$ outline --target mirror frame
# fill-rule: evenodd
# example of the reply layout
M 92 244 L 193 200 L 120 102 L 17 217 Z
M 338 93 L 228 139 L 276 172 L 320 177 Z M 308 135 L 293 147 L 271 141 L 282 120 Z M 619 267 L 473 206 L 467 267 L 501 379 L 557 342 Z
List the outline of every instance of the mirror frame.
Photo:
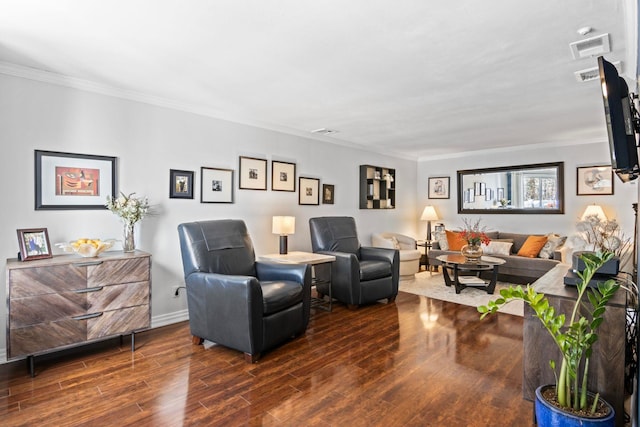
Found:
M 553 162 L 551 163 L 544 163 L 523 165 L 463 170 L 457 170 L 457 180 L 458 214 L 564 214 L 564 162 Z M 559 207 L 555 209 L 527 208 L 511 209 L 467 209 L 463 207 L 464 195 L 463 180 L 466 175 L 480 175 L 484 173 L 510 172 L 515 171 L 540 169 L 541 168 L 556 168 L 558 179 L 558 193 Z

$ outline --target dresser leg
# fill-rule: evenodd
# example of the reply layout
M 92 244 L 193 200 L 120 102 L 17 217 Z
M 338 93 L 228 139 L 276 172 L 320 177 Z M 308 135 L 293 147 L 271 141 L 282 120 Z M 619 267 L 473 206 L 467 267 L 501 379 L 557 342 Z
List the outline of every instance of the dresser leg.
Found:
M 135 332 L 132 332 L 131 335 L 131 352 L 135 352 Z
M 27 364 L 27 368 L 29 371 L 29 373 L 32 378 L 35 377 L 35 363 L 34 359 L 35 359 L 33 355 L 29 355 L 26 360 Z

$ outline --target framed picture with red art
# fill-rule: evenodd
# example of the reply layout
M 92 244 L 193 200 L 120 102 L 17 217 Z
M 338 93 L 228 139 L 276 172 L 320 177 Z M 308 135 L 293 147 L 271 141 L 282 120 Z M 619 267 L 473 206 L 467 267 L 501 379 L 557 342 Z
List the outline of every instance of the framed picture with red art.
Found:
M 116 157 L 35 150 L 35 210 L 65 210 L 106 209 L 105 203 L 108 195 L 112 197 L 116 197 Z

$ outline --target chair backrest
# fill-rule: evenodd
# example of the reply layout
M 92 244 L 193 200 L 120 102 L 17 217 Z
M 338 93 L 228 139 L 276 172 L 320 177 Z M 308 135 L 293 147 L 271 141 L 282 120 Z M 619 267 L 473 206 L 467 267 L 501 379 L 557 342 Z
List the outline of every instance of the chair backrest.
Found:
M 226 219 L 184 223 L 178 226 L 184 272 L 185 278 L 192 273 L 199 272 L 216 273 L 230 275 L 240 275 L 255 276 L 255 255 L 253 245 L 245 224 L 243 220 L 236 220 Z
M 313 252 L 324 251 L 344 252 L 356 254 L 359 257 L 360 244 L 358 239 L 355 221 L 353 217 L 316 217 L 309 220 L 312 248 Z

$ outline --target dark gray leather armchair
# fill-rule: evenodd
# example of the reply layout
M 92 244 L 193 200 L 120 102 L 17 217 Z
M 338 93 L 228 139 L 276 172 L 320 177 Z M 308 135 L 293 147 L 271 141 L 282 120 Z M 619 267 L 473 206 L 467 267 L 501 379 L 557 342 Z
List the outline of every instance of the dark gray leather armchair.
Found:
M 261 353 L 305 332 L 308 324 L 310 311 L 311 275 L 310 266 L 261 262 L 256 262 L 253 245 L 245 224 L 242 220 L 212 220 L 179 224 L 178 228 L 187 293 L 187 298 L 191 333 L 195 344 L 201 344 L 204 339 L 244 352 L 246 361 L 250 363 L 256 362 Z
M 334 255 L 336 259 L 331 268 L 332 296 L 352 309 L 360 305 L 374 302 L 386 298 L 390 302 L 394 301 L 398 293 L 399 273 L 399 251 L 394 249 L 367 247 L 362 247 L 358 240 L 355 220 L 351 217 L 318 217 L 309 219 L 312 248 L 313 252 Z M 327 270 L 316 268 L 316 274 L 321 279 L 327 279 L 329 274 Z M 327 285 L 319 285 L 317 291 L 321 294 L 328 294 Z

